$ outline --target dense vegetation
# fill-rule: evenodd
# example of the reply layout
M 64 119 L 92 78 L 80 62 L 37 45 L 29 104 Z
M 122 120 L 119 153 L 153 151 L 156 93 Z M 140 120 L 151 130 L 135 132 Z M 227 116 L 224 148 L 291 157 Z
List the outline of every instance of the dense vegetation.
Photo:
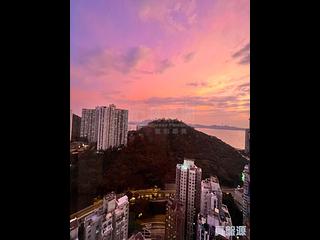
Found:
M 203 172 L 203 178 L 213 175 L 217 175 L 222 185 L 233 187 L 237 186 L 240 182 L 240 176 L 246 161 L 237 150 L 215 137 L 209 136 L 186 125 L 182 125 L 187 130 L 186 134 L 156 134 L 154 130 L 157 127 L 145 127 L 134 133 L 129 140 L 128 147 L 120 151 L 113 151 L 109 150 L 104 153 L 104 180 L 105 188 L 111 191 L 115 187 L 120 191 L 129 188 L 142 188 L 156 185 L 162 187 L 166 182 L 175 182 L 175 169 L 177 163 L 182 163 L 184 158 L 194 158 L 197 166 L 202 168 Z
M 202 169 L 203 174 L 202 179 L 213 175 L 218 175 L 221 184 L 226 186 L 235 187 L 241 182 L 241 173 L 247 160 L 243 158 L 239 152 L 229 145 L 217 138 L 207 135 L 192 128 L 179 121 L 165 120 L 161 120 L 153 122 L 137 131 L 129 133 L 129 138 L 127 147 L 106 150 L 98 155 L 94 149 L 78 155 L 78 161 L 78 178 L 78 193 L 73 193 L 73 198 L 80 194 L 86 194 L 87 196 L 100 195 L 110 191 L 122 192 L 131 189 L 138 189 L 156 186 L 163 187 L 165 183 L 175 182 L 175 169 L 177 163 L 182 163 L 184 158 L 191 158 L 195 159 L 195 164 Z M 159 133 L 155 130 L 160 128 L 169 130 L 169 134 Z M 174 129 L 178 129 L 179 134 L 174 134 Z M 185 129 L 182 134 L 181 129 Z

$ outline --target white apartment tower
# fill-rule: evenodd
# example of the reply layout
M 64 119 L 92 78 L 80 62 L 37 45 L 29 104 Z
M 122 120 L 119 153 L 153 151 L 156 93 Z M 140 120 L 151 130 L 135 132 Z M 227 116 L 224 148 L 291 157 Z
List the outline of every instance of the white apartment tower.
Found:
M 112 104 L 107 107 L 105 106 L 99 106 L 94 109 L 82 109 L 81 127 L 80 132 L 80 137 L 87 138 L 90 143 L 97 143 L 97 150 L 105 150 L 111 147 L 115 147 L 127 144 L 128 122 L 128 110 L 117 109 L 115 105 Z
M 194 160 L 190 159 L 184 159 L 184 164 L 177 164 L 176 169 L 176 199 L 182 203 L 184 207 L 185 211 L 185 218 L 184 237 L 183 239 L 187 240 L 191 240 L 195 239 L 196 233 L 196 229 L 197 215 L 200 210 L 200 204 L 201 182 L 202 170 L 194 164 Z
M 97 129 L 97 150 L 104 150 L 109 148 L 127 144 L 128 120 L 128 110 L 116 109 L 116 105 L 109 105 L 109 107 L 96 107 Z

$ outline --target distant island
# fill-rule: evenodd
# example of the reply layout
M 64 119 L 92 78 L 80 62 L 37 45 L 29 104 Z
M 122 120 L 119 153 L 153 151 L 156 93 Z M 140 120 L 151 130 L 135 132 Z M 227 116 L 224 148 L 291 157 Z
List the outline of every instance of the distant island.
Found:
M 194 128 L 200 128 L 213 129 L 226 130 L 241 131 L 245 131 L 246 129 L 247 128 L 233 127 L 235 126 L 221 125 L 211 125 L 193 124 L 187 124 L 190 126 Z M 155 120 L 145 120 L 140 122 L 136 121 L 130 121 L 129 124 L 132 125 L 139 125 L 144 126 L 153 121 Z
M 189 125 L 195 128 L 201 128 L 214 129 L 229 130 L 244 131 L 247 129 L 243 128 L 236 127 L 224 125 L 223 126 L 215 125 L 207 125 L 195 124 L 191 124 Z

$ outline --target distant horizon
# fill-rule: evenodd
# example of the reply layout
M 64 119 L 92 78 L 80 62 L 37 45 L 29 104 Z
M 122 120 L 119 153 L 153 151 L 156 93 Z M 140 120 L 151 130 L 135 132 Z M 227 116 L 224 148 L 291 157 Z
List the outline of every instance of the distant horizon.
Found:
M 179 119 L 176 120 L 181 121 L 190 126 L 196 128 L 204 128 L 220 130 L 220 129 L 222 130 L 239 131 L 245 131 L 246 129 L 246 128 L 235 126 L 225 125 L 221 124 L 217 124 L 205 125 L 197 123 L 191 123 L 185 122 Z M 140 121 L 128 121 L 128 125 L 137 125 L 142 123 L 149 122 L 156 120 L 165 119 L 165 120 L 169 120 L 171 118 L 158 118 L 156 119 L 151 119 Z M 218 128 L 215 128 L 216 127 Z M 224 127 L 226 128 L 223 128 Z M 232 129 L 233 128 L 235 129 Z
M 212 128 L 212 126 L 225 127 L 236 128 L 238 129 L 222 129 L 225 130 L 237 131 L 241 130 L 241 131 L 246 129 L 250 126 L 246 127 L 242 127 L 220 123 L 213 123 L 209 125 L 200 123 L 194 123 L 186 122 L 182 120 L 177 118 L 163 117 L 158 117 L 160 118 L 149 119 L 139 120 L 141 121 L 134 120 L 130 120 L 128 121 L 128 125 L 135 125 L 140 123 L 154 121 L 154 120 L 167 119 L 165 120 L 172 119 L 176 119 L 185 123 L 188 125 L 200 125 L 196 128 L 206 128 L 210 129 L 210 128 L 219 130 L 217 129 L 219 128 Z M 76 113 L 71 109 L 73 114 L 77 115 L 77 116 L 81 117 L 82 113 L 78 114 Z M 90 109 L 95 109 L 93 108 L 87 108 Z M 130 111 L 128 115 L 130 116 Z M 107 106 L 109 105 L 104 105 Z

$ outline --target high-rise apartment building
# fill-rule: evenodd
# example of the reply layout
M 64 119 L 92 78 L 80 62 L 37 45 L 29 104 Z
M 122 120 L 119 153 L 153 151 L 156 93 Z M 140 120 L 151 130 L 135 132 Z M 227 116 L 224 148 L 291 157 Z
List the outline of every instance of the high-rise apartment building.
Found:
M 244 239 L 250 239 L 250 164 L 248 164 L 244 167 L 243 176 L 243 182 L 244 180 L 243 189 L 243 202 L 242 206 L 243 216 L 243 224 L 246 228 L 246 238 Z
M 249 120 L 249 128 L 245 130 L 245 153 L 250 154 L 250 118 Z
M 194 160 L 190 159 L 185 159 L 183 164 L 177 164 L 176 169 L 176 198 L 184 207 L 184 216 L 185 220 L 184 229 L 184 235 L 183 239 L 187 240 L 191 240 L 195 239 L 196 235 L 196 229 L 197 215 L 200 211 L 201 183 L 202 170 L 194 164 Z
M 105 150 L 111 147 L 115 147 L 127 144 L 128 124 L 128 110 L 117 109 L 115 105 L 112 104 L 107 107 L 105 106 L 99 106 L 94 109 L 83 109 L 82 112 L 81 127 L 80 136 L 88 139 L 90 143 L 97 142 L 97 150 Z
M 81 117 L 77 116 L 76 114 L 72 114 L 72 127 L 71 140 L 74 141 L 78 141 L 80 138 L 81 120 Z
M 165 230 L 165 239 L 168 240 L 184 240 L 185 215 L 185 212 L 183 204 L 179 201 L 173 198 L 170 198 L 167 203 L 166 209 Z
M 70 111 L 70 140 L 71 142 L 72 132 L 72 118 L 73 120 L 72 113 L 73 115 L 71 108 Z
M 128 110 L 116 109 L 116 105 L 109 105 L 109 107 L 96 107 L 97 125 L 97 150 L 104 150 L 109 148 L 127 144 L 128 122 Z
M 198 216 L 197 236 L 197 240 L 211 240 L 215 239 L 219 235 L 228 239 L 232 239 L 228 234 L 227 228 L 232 226 L 232 223 L 227 206 L 222 203 L 222 191 L 217 177 L 213 176 L 206 179 L 201 182 L 201 203 L 200 212 Z
M 248 155 L 250 152 L 250 129 L 246 129 L 245 132 L 245 151 Z
M 115 132 L 115 146 L 123 145 L 127 145 L 128 124 L 128 110 L 116 109 L 115 112 L 115 121 L 116 125 Z
M 71 239 L 77 240 L 77 237 L 81 235 L 83 240 L 128 240 L 129 209 L 128 197 L 125 195 L 121 197 L 117 198 L 115 193 L 113 192 L 105 196 L 104 196 L 102 204 L 90 213 L 83 219 L 72 219 L 70 222 L 70 235 Z M 81 228 L 81 233 L 76 231 Z M 78 227 L 80 222 L 82 227 Z
M 250 218 L 250 166 L 251 165 L 247 164 L 244 169 L 243 174 L 243 178 L 244 182 L 243 187 L 243 220 L 244 224 L 247 224 L 249 222 Z
M 89 143 L 97 142 L 96 125 L 97 127 L 96 116 L 96 110 L 94 109 L 82 109 L 81 125 L 80 132 L 80 136 L 81 138 L 85 138 L 87 139 Z

